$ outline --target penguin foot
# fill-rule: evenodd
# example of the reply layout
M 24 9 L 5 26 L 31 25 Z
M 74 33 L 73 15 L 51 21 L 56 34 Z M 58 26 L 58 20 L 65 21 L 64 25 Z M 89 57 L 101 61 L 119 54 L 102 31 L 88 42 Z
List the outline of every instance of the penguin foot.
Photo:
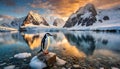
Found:
M 48 51 L 44 51 L 42 52 L 46 55 L 50 53 Z

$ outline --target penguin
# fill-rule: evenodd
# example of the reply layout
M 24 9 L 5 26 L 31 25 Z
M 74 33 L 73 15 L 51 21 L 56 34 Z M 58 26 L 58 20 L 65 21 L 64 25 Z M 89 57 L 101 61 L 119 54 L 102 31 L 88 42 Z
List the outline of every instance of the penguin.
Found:
M 38 53 L 42 52 L 46 54 L 48 53 L 47 49 L 48 49 L 50 43 L 50 39 L 49 36 L 54 36 L 49 33 L 46 33 L 42 39 L 41 44 L 41 48 L 39 52 L 38 50 Z M 46 44 L 46 42 L 47 42 L 47 43 Z

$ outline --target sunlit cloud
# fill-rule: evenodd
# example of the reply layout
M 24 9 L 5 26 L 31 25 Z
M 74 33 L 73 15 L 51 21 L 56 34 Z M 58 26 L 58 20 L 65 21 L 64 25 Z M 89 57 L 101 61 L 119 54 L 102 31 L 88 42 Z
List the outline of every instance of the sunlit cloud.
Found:
M 96 7 L 97 8 L 102 9 L 106 8 L 110 8 L 117 5 L 120 5 L 120 0 L 20 0 L 22 1 L 16 0 L 0 0 L 0 4 L 2 8 L 0 8 L 1 12 L 0 13 L 5 13 L 3 14 L 7 13 L 7 15 L 12 15 L 17 16 L 19 15 L 20 16 L 24 15 L 30 11 L 30 10 L 34 10 L 39 11 L 40 14 L 46 16 L 46 15 L 50 17 L 50 16 L 59 17 L 65 20 L 67 20 L 69 16 L 81 7 L 85 6 L 88 3 L 93 3 Z M 10 10 L 10 13 L 14 13 L 12 14 L 10 14 L 5 11 L 8 9 Z M 4 6 L 5 8 L 5 9 L 3 8 Z M 11 11 L 12 9 L 14 11 Z M 18 15 L 16 15 L 17 13 Z
M 120 2 L 114 2 L 116 3 L 107 4 L 100 6 L 98 6 L 99 9 L 103 9 L 107 8 L 108 9 L 112 7 L 116 7 L 115 6 L 120 4 Z
M 120 0 L 93 0 L 92 2 L 96 7 L 101 8 L 108 8 L 113 6 L 120 5 Z
M 14 17 L 7 15 L 1 15 L 0 13 L 0 18 L 5 18 L 10 19 L 14 19 Z
M 45 1 L 39 0 L 34 0 L 32 4 L 31 3 L 31 7 L 36 8 L 41 8 L 48 9 L 51 14 L 52 12 L 52 15 L 57 15 L 62 17 L 66 17 L 70 16 L 70 14 L 76 11 L 80 6 L 84 6 L 87 2 L 91 2 L 91 0 L 73 0 L 75 1 L 71 0 L 48 0 L 44 2 Z
M 67 17 L 68 17 L 78 9 L 78 8 L 83 6 L 87 4 L 88 3 L 93 3 L 96 7 L 101 8 L 106 8 L 116 5 L 120 4 L 120 0 L 48 0 L 44 1 L 40 0 L 34 0 L 33 3 L 30 4 L 31 7 L 36 8 L 43 8 L 51 11 L 48 11 L 52 14 L 56 15 L 57 16 L 64 17 L 62 18 L 67 19 Z

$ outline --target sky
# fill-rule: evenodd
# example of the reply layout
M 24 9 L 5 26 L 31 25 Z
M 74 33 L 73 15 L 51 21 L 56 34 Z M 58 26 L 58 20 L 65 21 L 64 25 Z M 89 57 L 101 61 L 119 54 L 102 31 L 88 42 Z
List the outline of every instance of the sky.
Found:
M 30 10 L 37 12 L 41 15 L 46 16 L 51 16 L 60 17 L 64 19 L 68 18 L 68 17 L 80 7 L 81 7 L 87 4 L 88 3 L 93 3 L 96 7 L 101 9 L 108 8 L 118 5 L 120 5 L 120 0 L 0 0 L 0 15 L 12 16 L 15 17 L 19 18 L 27 15 L 29 11 L 32 11 Z

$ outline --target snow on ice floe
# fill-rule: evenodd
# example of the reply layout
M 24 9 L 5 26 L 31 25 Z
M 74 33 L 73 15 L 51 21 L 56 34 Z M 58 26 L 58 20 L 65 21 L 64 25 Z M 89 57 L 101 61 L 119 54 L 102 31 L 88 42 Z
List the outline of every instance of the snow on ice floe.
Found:
M 33 69 L 42 69 L 46 67 L 47 67 L 46 63 L 42 62 L 44 61 L 39 60 L 37 56 L 34 56 L 31 60 L 29 65 L 31 65 L 29 66 Z M 62 66 L 65 65 L 66 61 L 61 59 L 58 57 L 56 57 L 56 63 L 58 66 Z M 50 56 L 55 55 L 55 53 L 50 52 Z
M 4 67 L 4 69 L 14 69 L 15 67 L 15 65 L 12 65 Z
M 31 68 L 36 69 L 42 69 L 46 67 L 47 65 L 43 62 L 39 60 L 37 56 L 34 56 L 31 60 L 29 65 L 30 65 Z
M 24 52 L 26 53 L 19 53 L 13 56 L 16 58 L 26 58 L 31 56 L 31 53 L 30 53 Z

